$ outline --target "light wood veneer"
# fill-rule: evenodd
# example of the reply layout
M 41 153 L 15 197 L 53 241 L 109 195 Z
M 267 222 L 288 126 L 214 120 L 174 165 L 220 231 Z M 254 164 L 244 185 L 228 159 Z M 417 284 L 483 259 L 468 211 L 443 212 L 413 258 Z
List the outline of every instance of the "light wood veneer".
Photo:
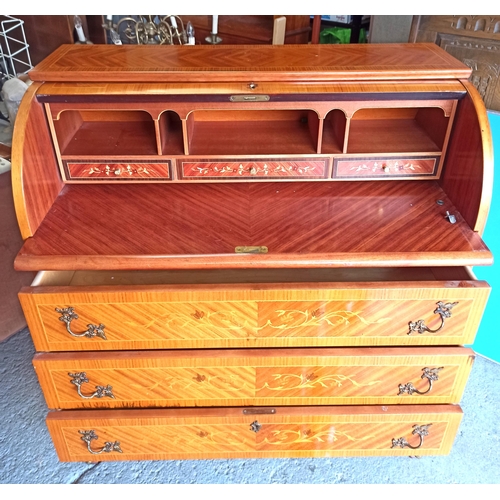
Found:
M 449 405 L 409 406 L 368 406 L 274 408 L 274 415 L 267 409 L 255 409 L 255 413 L 245 414 L 243 408 L 172 410 L 118 410 L 50 412 L 46 418 L 60 461 L 93 461 L 240 458 L 265 458 L 360 456 L 414 456 L 416 451 L 409 448 L 392 447 L 393 441 L 403 437 L 414 447 L 421 441 L 413 432 L 416 426 L 429 426 L 422 446 L 418 448 L 418 455 L 448 454 L 462 417 L 462 412 L 458 406 Z M 100 451 L 106 442 L 119 443 L 120 450 L 94 455 L 89 452 L 80 432 L 93 430 L 97 438 L 91 442 L 92 450 Z M 251 425 L 254 421 L 261 425 L 259 432 L 252 431 Z
M 231 274 L 205 273 L 205 285 L 197 284 L 204 278 L 201 273 L 192 271 L 190 283 L 177 274 L 162 274 L 135 273 L 81 275 L 69 281 L 49 275 L 38 280 L 36 286 L 23 289 L 19 296 L 29 323 L 36 348 L 41 351 L 182 348 L 273 347 L 375 345 L 454 345 L 472 342 L 489 294 L 489 287 L 485 282 L 475 281 L 467 273 L 456 271 L 453 279 L 440 280 L 439 272 L 430 270 L 396 270 L 392 273 L 381 270 L 368 269 L 364 272 L 321 270 L 288 273 L 269 270 L 268 275 L 256 272 L 235 271 Z M 104 324 L 106 339 L 70 336 L 58 310 L 72 307 L 79 318 L 71 323 L 71 329 L 78 334 L 86 331 L 89 324 Z M 440 302 L 455 304 L 439 332 L 422 334 L 410 333 L 409 322 L 422 320 L 434 331 L 441 325 L 441 316 L 435 312 Z M 352 281 L 364 276 L 367 282 Z M 301 278 L 303 283 L 292 282 Z
M 59 409 L 149 407 L 315 405 L 370 404 L 411 404 L 455 403 L 459 402 L 472 365 L 473 354 L 470 349 L 450 347 L 445 349 L 433 348 L 367 348 L 238 350 L 125 351 L 106 353 L 64 353 L 37 354 L 33 362 L 49 408 Z M 97 386 L 106 387 L 111 386 L 113 396 L 94 397 Z M 84 372 L 88 381 L 80 385 L 80 395 L 74 382 L 76 375 Z M 424 375 L 429 370 L 434 371 L 437 380 L 432 381 Z M 410 384 L 424 395 L 410 389 L 401 391 L 400 386 Z

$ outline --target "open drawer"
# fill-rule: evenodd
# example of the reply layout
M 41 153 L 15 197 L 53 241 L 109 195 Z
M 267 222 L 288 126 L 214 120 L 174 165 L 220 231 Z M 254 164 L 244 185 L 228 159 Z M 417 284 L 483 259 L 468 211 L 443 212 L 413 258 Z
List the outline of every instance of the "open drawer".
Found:
M 362 268 L 358 269 L 279 269 L 134 272 L 41 272 L 30 287 L 23 288 L 19 296 L 37 351 L 120 350 L 155 349 L 330 346 L 455 345 L 472 343 L 489 294 L 487 282 L 476 280 L 467 268 Z
M 437 455 L 449 453 L 462 417 L 460 406 L 446 405 L 398 406 L 250 408 L 142 410 L 99 410 L 57 411 L 48 413 L 47 424 L 61 461 L 92 461 L 247 458 L 329 457 L 338 456 L 390 456 Z

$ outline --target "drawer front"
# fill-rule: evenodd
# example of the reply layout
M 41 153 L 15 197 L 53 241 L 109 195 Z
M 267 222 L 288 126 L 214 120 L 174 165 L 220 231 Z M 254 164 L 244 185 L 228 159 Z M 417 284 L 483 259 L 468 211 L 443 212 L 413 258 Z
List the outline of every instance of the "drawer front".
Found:
M 68 180 L 105 181 L 115 182 L 118 181 L 146 181 L 151 180 L 156 181 L 167 180 L 171 180 L 171 162 L 169 161 L 151 163 L 139 162 L 81 162 L 68 160 L 63 162 L 65 173 Z
M 218 179 L 229 179 L 233 180 L 244 179 L 289 179 L 328 178 L 328 158 L 316 159 L 287 159 L 283 160 L 275 159 L 244 160 L 221 160 L 217 159 L 205 160 L 199 159 L 188 161 L 180 161 L 179 178 L 187 180 Z
M 440 157 L 425 158 L 417 157 L 393 158 L 381 157 L 360 158 L 338 159 L 334 160 L 333 177 L 338 178 L 354 179 L 358 178 L 366 180 L 371 179 L 410 178 L 436 178 Z
M 272 350 L 210 350 L 134 352 L 42 354 L 35 355 L 34 365 L 49 408 L 61 409 L 191 406 L 299 405 L 459 403 L 473 360 L 473 353 L 470 349 L 449 347 L 445 348 L 383 348 Z
M 111 350 L 264 347 L 314 347 L 394 345 L 455 345 L 472 343 L 490 290 L 486 283 L 474 281 L 434 283 L 429 282 L 362 284 L 307 284 L 278 288 L 274 285 L 247 285 L 177 286 L 30 287 L 23 289 L 19 296 L 37 351 Z
M 325 457 L 340 456 L 403 456 L 448 454 L 461 421 L 462 412 L 458 406 L 411 406 L 387 407 L 267 408 L 263 414 L 258 409 L 140 410 L 103 410 L 50 412 L 47 419 L 48 427 L 61 461 L 92 461 L 247 458 Z

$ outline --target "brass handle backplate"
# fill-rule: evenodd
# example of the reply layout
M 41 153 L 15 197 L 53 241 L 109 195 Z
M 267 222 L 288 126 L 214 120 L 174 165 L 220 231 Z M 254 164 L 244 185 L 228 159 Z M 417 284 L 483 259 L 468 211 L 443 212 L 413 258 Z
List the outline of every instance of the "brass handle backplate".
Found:
M 243 409 L 243 414 L 246 415 L 267 414 L 275 414 L 277 409 L 273 408 L 250 408 L 248 409 Z
M 88 329 L 84 332 L 80 333 L 76 333 L 71 330 L 71 322 L 79 318 L 79 317 L 74 311 L 74 307 L 69 307 L 67 308 L 55 308 L 56 312 L 57 312 L 63 315 L 59 317 L 59 320 L 65 323 L 66 329 L 71 336 L 78 337 L 89 337 L 87 338 L 99 337 L 107 341 L 104 331 L 105 325 L 101 324 L 100 325 L 88 324 L 87 327 Z
M 423 444 L 425 435 L 426 437 L 429 433 L 428 428 L 433 424 L 428 424 L 424 425 L 414 425 L 413 428 L 412 435 L 419 435 L 419 441 L 418 445 L 414 446 L 410 445 L 404 436 L 397 439 L 392 439 L 392 444 L 391 448 L 399 447 L 403 448 L 408 447 L 406 448 L 416 449 L 420 448 Z
M 231 102 L 266 102 L 270 100 L 270 96 L 268 95 L 261 94 L 257 95 L 233 95 L 229 98 Z M 251 87 L 252 83 L 248 86 L 253 90 L 256 86 L 255 84 L 255 87 Z
M 117 441 L 113 442 L 105 442 L 105 445 L 99 450 L 92 450 L 91 446 L 91 442 L 98 439 L 98 436 L 96 435 L 94 430 L 85 431 L 77 431 L 82 435 L 81 439 L 87 444 L 87 448 L 90 453 L 95 455 L 103 453 L 107 453 L 115 451 L 118 452 L 123 453 L 120 447 L 120 442 Z
M 268 253 L 268 247 L 266 246 L 239 246 L 235 247 L 235 253 L 248 253 L 257 254 Z
M 437 307 L 433 314 L 439 314 L 441 319 L 441 323 L 439 327 L 434 330 L 430 329 L 425 325 L 425 321 L 421 319 L 414 322 L 409 322 L 409 329 L 408 336 L 415 332 L 421 334 L 425 332 L 436 333 L 440 331 L 444 326 L 445 319 L 451 317 L 451 309 L 458 304 L 458 302 L 450 303 L 445 303 L 440 301 L 437 303 Z
M 399 384 L 399 391 L 398 395 L 401 395 L 407 393 L 411 395 L 415 393 L 422 395 L 426 394 L 430 392 L 433 386 L 433 382 L 438 380 L 439 376 L 438 377 L 439 372 L 443 369 L 443 367 L 435 368 L 428 368 L 426 367 L 422 369 L 423 373 L 421 377 L 423 379 L 427 379 L 429 383 L 429 387 L 424 391 L 420 391 L 410 382 L 403 384 Z
M 106 387 L 102 386 L 96 386 L 96 390 L 93 394 L 89 395 L 84 395 L 81 391 L 81 386 L 85 383 L 89 382 L 85 372 L 80 372 L 76 373 L 67 373 L 72 378 L 71 382 L 77 387 L 77 391 L 79 395 L 82 399 L 89 399 L 106 397 L 115 398 L 112 392 L 112 386 L 108 385 Z

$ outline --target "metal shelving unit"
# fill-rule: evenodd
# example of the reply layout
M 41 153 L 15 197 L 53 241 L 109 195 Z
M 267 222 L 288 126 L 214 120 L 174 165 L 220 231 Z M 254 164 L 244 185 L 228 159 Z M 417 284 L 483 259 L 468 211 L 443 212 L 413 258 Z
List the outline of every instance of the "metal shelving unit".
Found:
M 27 73 L 33 67 L 31 61 L 29 50 L 29 46 L 26 40 L 23 23 L 23 21 L 14 17 L 6 15 L 0 15 L 0 61 L 1 65 L 0 72 L 9 79 L 21 74 Z

